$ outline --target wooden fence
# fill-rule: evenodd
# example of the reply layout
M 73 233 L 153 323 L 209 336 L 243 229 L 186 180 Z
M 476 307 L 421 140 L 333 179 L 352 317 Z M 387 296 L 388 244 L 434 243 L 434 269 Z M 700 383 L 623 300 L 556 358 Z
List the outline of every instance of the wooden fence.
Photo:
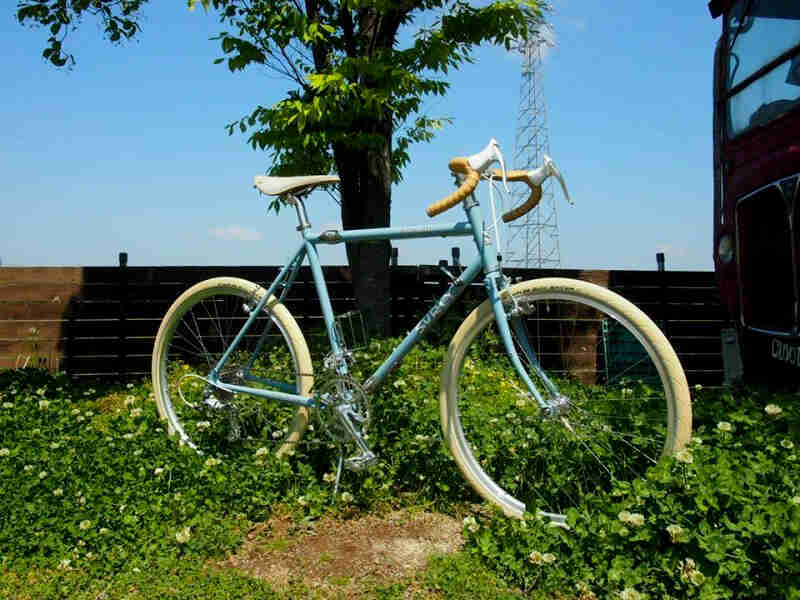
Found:
M 83 376 L 99 375 L 121 377 L 146 375 L 149 371 L 151 351 L 160 320 L 176 296 L 193 284 L 213 276 L 237 276 L 265 285 L 277 275 L 278 267 L 119 267 L 0 267 L 0 369 L 25 366 L 39 366 Z M 722 383 L 720 331 L 726 320 L 712 272 L 646 271 L 599 271 L 506 269 L 510 277 L 525 279 L 546 276 L 566 276 L 588 280 L 607 286 L 629 299 L 661 325 L 680 357 L 690 382 L 711 385 Z M 438 266 L 392 266 L 391 271 L 394 334 L 405 334 L 449 282 Z M 306 333 L 320 332 L 321 314 L 308 267 L 303 267 L 286 303 Z M 356 308 L 348 267 L 329 266 L 324 268 L 335 313 L 339 314 Z M 484 297 L 482 284 L 473 284 L 443 321 L 443 327 L 452 326 Z

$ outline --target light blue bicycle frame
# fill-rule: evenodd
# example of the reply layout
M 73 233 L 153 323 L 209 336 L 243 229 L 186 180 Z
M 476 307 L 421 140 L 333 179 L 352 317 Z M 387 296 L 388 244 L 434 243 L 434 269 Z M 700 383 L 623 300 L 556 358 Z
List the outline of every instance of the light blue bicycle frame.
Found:
M 231 354 L 257 317 L 270 297 L 282 288 L 280 299 L 284 297 L 293 283 L 299 267 L 307 257 L 319 299 L 336 369 L 339 375 L 347 375 L 347 361 L 343 359 L 346 352 L 337 328 L 316 245 L 379 240 L 472 236 L 479 251 L 478 256 L 451 284 L 447 290 L 371 376 L 362 384 L 366 392 L 374 390 L 399 363 L 433 324 L 447 311 L 469 285 L 483 272 L 489 300 L 492 305 L 499 333 L 509 357 L 517 372 L 541 407 L 547 409 L 552 405 L 543 398 L 526 371 L 512 340 L 512 328 L 527 360 L 540 380 L 555 398 L 559 392 L 542 370 L 524 332 L 522 320 L 511 311 L 507 312 L 500 294 L 508 285 L 501 271 L 499 258 L 485 229 L 479 205 L 472 197 L 465 199 L 464 206 L 468 221 L 445 225 L 366 229 L 343 231 L 327 231 L 317 234 L 310 233 L 310 228 L 302 198 L 292 197 L 291 201 L 297 210 L 302 240 L 258 304 L 250 312 L 250 316 L 209 375 L 209 381 L 214 385 L 232 392 L 244 393 L 315 409 L 320 405 L 315 398 L 296 394 L 294 384 L 260 378 L 248 372 L 266 339 L 267 331 L 263 333 L 242 375 L 245 380 L 258 382 L 274 388 L 267 390 L 219 381 L 219 375 Z

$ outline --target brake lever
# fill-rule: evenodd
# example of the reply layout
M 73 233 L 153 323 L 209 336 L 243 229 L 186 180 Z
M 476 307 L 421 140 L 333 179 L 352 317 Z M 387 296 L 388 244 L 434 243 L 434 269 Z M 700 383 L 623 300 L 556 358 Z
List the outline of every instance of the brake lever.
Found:
M 565 197 L 570 205 L 574 205 L 567 189 L 565 179 L 551 157 L 545 154 L 543 164 L 539 167 L 528 172 L 528 179 L 532 186 L 541 186 L 544 181 L 550 176 L 554 176 L 559 182 Z
M 482 174 L 486 171 L 491 164 L 496 161 L 500 163 L 501 168 L 503 185 L 506 192 L 510 193 L 507 183 L 506 168 L 504 159 L 498 143 L 496 139 L 492 138 L 484 149 L 480 152 L 468 158 L 468 160 L 472 168 Z
M 503 156 L 500 150 L 499 145 L 496 141 L 492 140 L 494 141 L 493 147 L 496 160 L 500 163 L 502 175 L 502 180 L 505 191 L 507 194 L 511 194 L 509 188 L 507 184 L 507 177 L 506 168 Z
M 563 192 L 566 199 L 569 204 L 574 206 L 574 203 L 571 198 L 568 192 L 565 180 L 563 176 L 558 168 L 555 164 L 551 157 L 545 154 L 544 157 L 545 164 L 548 168 L 549 173 L 557 178 L 560 184 Z

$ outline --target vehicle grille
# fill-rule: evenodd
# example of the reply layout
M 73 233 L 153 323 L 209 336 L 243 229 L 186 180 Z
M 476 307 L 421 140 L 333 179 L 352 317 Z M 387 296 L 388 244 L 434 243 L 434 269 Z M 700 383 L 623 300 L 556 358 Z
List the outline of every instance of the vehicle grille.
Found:
M 796 183 L 793 179 L 791 189 L 784 182 L 783 191 L 778 183 L 766 187 L 742 199 L 737 206 L 736 215 L 742 316 L 745 326 L 776 332 L 791 332 L 794 324 L 795 284 L 795 268 L 792 249 L 792 230 L 790 226 L 790 217 L 793 208 Z

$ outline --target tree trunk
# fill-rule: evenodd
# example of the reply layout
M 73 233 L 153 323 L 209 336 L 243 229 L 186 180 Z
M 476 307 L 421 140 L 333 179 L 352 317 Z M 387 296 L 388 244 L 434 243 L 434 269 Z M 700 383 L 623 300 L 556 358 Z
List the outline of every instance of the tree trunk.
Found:
M 373 133 L 380 142 L 366 150 L 362 147 L 355 148 L 343 143 L 334 145 L 334 155 L 341 183 L 341 211 L 344 230 L 384 227 L 390 226 L 391 190 L 391 139 L 392 127 L 391 118 L 361 124 L 357 131 Z M 347 243 L 347 253 L 358 307 L 363 313 L 370 334 L 385 336 L 391 334 L 391 302 L 389 272 L 391 245 L 388 240 L 380 241 Z

